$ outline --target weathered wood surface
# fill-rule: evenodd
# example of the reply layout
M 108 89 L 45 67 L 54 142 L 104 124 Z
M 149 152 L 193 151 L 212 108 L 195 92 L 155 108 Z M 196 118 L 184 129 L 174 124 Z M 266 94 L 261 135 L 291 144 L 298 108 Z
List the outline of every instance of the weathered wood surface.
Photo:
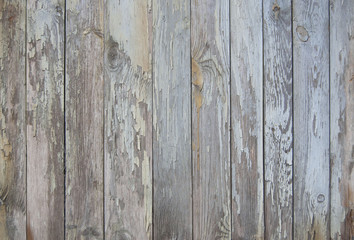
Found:
M 105 98 L 105 225 L 105 239 L 152 239 L 152 64 L 151 60 L 152 54 L 152 0 L 139 1 L 123 0 L 119 1 L 111 0 L 105 0 L 105 7 Z
M 230 96 L 229 81 L 230 77 L 229 32 L 229 2 L 209 0 L 204 1 L 192 0 L 191 11 L 191 17 L 192 91 L 192 144 L 193 156 L 192 160 L 193 166 L 193 239 L 231 239 L 231 216 L 230 193 L 230 140 Z
M 263 86 L 262 63 L 262 2 L 257 0 L 232 0 L 230 3 L 231 45 L 231 162 L 232 180 L 231 184 L 232 188 L 232 239 L 262 239 L 264 235 L 263 179 L 263 113 L 262 98 Z
M 66 239 L 103 239 L 103 205 L 103 167 L 103 135 L 104 131 L 103 112 L 104 87 L 103 70 L 104 43 L 103 34 L 103 1 L 92 0 L 88 1 L 67 0 L 66 5 L 67 9 L 66 22 L 66 82 L 65 91 L 66 145 Z
M 25 85 L 25 40 L 26 2 L 22 0 L 12 1 L 0 0 L 0 101 L 1 105 L 0 112 L 0 239 L 26 239 L 26 152 L 25 143 L 26 143 L 25 120 L 25 95 L 26 90 Z
M 153 22 L 154 26 L 153 39 L 153 153 L 153 182 L 154 186 L 153 199 L 153 209 L 154 239 L 192 239 L 192 206 L 191 131 L 191 83 L 190 64 L 191 60 L 190 49 L 190 0 L 171 1 L 159 0 L 153 0 Z
M 291 0 L 265 0 L 263 3 L 263 22 L 264 70 L 264 159 L 265 167 L 264 171 L 265 189 L 265 239 L 292 239 L 292 183 L 293 137 L 292 132 L 293 128 L 292 87 L 292 33 Z
M 331 239 L 354 239 L 354 168 L 354 140 L 353 136 L 354 130 L 354 33 L 354 1 L 331 1 L 330 10 L 330 111 L 330 129 L 331 143 L 330 147 L 331 155 L 331 213 L 330 218 L 331 228 Z
M 27 102 L 27 220 L 27 234 L 36 239 L 62 239 L 64 235 L 64 114 L 64 16 L 65 6 L 63 0 L 28 0 L 27 5 Z
M 354 2 L 350 0 L 221 0 L 100 0 L 96 1 L 62 0 L 0 0 L 0 239 L 252 239 L 352 239 L 354 235 L 354 159 L 353 155 L 354 61 Z
M 294 239 L 329 239 L 329 230 L 329 161 L 329 22 L 328 1 L 302 0 L 293 0 L 293 40 L 294 110 L 294 221 Z

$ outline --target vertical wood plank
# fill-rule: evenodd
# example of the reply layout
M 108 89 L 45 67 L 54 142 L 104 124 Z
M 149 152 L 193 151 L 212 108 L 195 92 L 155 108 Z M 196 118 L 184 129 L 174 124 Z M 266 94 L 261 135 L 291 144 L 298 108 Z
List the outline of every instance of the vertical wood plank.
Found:
M 27 234 L 36 239 L 62 239 L 64 235 L 64 170 L 63 166 L 64 152 L 64 107 L 63 103 L 64 97 L 64 0 L 27 0 L 27 7 L 27 122 Z
M 294 239 L 329 239 L 329 233 L 329 113 L 329 28 L 328 1 L 309 0 L 293 0 L 293 21 L 294 91 L 294 171 L 295 175 L 294 182 Z
M 265 239 L 292 239 L 292 187 L 293 137 L 292 132 L 293 128 L 292 87 L 292 33 L 291 0 L 267 0 L 263 2 L 264 64 L 264 137 L 265 179 Z
M 105 217 L 106 239 L 152 239 L 152 98 L 152 64 L 151 60 L 152 52 L 152 11 L 151 0 L 139 1 L 123 0 L 119 1 L 111 0 L 105 0 L 106 13 L 105 22 L 105 135 Z
M 230 136 L 229 132 L 230 126 L 230 104 L 229 73 L 230 69 L 229 40 L 229 1 L 203 0 L 205 1 L 192 0 L 191 11 L 191 40 L 192 62 L 192 110 L 193 182 L 193 231 L 194 239 L 231 239 L 231 217 L 230 194 L 230 146 L 229 142 Z
M 192 239 L 192 201 L 191 162 L 191 97 L 190 54 L 190 0 L 173 1 L 153 0 L 153 22 L 154 26 L 153 41 L 153 67 L 154 71 L 153 86 L 153 155 L 154 201 L 153 205 L 154 239 Z
M 103 239 L 103 161 L 103 132 L 104 128 L 103 115 L 103 53 L 104 49 L 103 32 L 103 0 L 87 1 L 68 0 L 66 4 L 67 8 L 66 39 L 66 109 L 66 205 L 66 239 Z
M 330 10 L 330 106 L 331 166 L 331 234 L 332 239 L 354 239 L 354 168 L 354 140 L 353 136 L 354 130 L 354 126 L 353 122 L 354 116 L 354 14 L 354 1 L 331 1 Z
M 13 1 L 1 0 L 0 3 L 0 101 L 1 105 L 0 112 L 0 239 L 26 239 L 26 151 L 25 122 L 25 91 L 25 40 L 26 2 L 22 0 Z
M 232 239 L 262 239 L 264 235 L 263 178 L 263 117 L 262 94 L 263 90 L 262 57 L 262 2 L 257 0 L 231 0 L 230 10 L 231 30 L 231 123 L 232 130 L 231 135 L 231 143 L 232 199 Z

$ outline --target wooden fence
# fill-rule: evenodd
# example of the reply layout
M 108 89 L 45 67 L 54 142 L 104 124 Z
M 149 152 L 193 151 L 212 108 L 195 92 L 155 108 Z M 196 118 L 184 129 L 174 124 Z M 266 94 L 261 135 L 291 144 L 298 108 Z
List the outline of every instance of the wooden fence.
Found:
M 82 0 L 0 0 L 0 239 L 110 239 L 131 240 L 156 239 L 354 239 L 354 119 L 354 0 Z

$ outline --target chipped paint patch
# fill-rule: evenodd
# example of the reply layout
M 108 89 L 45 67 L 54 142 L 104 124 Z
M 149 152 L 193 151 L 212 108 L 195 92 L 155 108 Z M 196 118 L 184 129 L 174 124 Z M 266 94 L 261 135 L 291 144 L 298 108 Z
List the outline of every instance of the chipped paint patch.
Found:
M 148 156 L 146 151 L 144 151 L 144 158 L 142 164 L 142 183 L 144 187 L 144 199 L 145 219 L 145 229 L 147 233 L 150 233 L 150 229 L 152 226 L 152 188 L 151 190 L 152 182 L 152 178 L 150 172 L 151 171 L 150 160 Z
M 0 205 L 6 205 L 2 203 L 4 203 L 6 198 L 8 194 L 9 188 L 12 185 L 13 181 L 14 168 L 13 164 L 12 153 L 12 146 L 10 142 L 9 141 L 6 131 L 7 131 L 6 126 L 5 120 L 5 116 L 3 115 L 2 108 L 0 108 L 0 163 L 0 199 L 1 203 Z M 0 234 L 0 236 L 5 236 L 3 235 Z

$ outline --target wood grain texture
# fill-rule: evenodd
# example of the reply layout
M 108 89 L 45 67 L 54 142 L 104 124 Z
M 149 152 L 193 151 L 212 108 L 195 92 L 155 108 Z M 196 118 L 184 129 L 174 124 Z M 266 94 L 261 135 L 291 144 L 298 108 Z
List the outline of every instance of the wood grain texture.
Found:
M 294 239 L 329 239 L 329 137 L 329 28 L 328 1 L 306 0 L 293 0 L 293 39 L 294 47 L 293 51 L 294 81 L 294 195 Z
M 66 105 L 66 197 L 66 239 L 103 239 L 103 204 L 103 132 L 104 128 L 103 115 L 104 84 L 103 77 L 103 53 L 104 49 L 103 30 L 103 1 L 83 1 L 70 0 L 66 1 L 67 11 L 66 36 L 66 97 L 65 101 Z
M 262 94 L 263 90 L 262 57 L 262 2 L 257 0 L 248 1 L 244 0 L 231 0 L 230 4 L 231 44 L 231 142 L 232 200 L 232 239 L 263 239 L 264 233 L 263 186 L 263 117 Z
M 105 239 L 152 239 L 152 75 L 152 10 L 151 1 L 129 0 L 105 0 L 105 6 L 106 12 L 105 21 L 105 148 Z
M 190 64 L 191 60 L 190 51 L 190 0 L 171 1 L 153 0 L 153 22 L 154 26 L 153 41 L 153 67 L 154 71 L 153 78 L 153 176 L 154 180 L 153 205 L 154 239 L 192 239 L 192 206 L 191 131 L 191 73 Z
M 354 130 L 354 49 L 354 1 L 331 1 L 330 10 L 330 129 L 331 143 L 330 147 L 331 153 L 331 222 L 331 239 L 354 239 L 354 233 L 354 140 L 353 136 Z
M 0 0 L 0 102 L 1 106 L 0 111 L 0 239 L 6 240 L 11 239 L 21 240 L 26 238 L 25 227 L 26 229 L 26 148 L 24 147 L 26 143 L 25 122 L 25 95 L 26 90 L 25 85 L 25 22 L 26 4 L 24 0 L 10 1 Z
M 231 239 L 231 216 L 230 193 L 230 140 L 230 97 L 229 80 L 230 76 L 229 33 L 229 1 L 203 0 L 205 1 L 192 0 L 191 11 L 192 86 L 192 117 L 193 181 L 193 239 Z
M 27 5 L 27 225 L 34 239 L 62 239 L 64 235 L 64 131 L 64 11 L 64 0 L 28 0 Z
M 265 175 L 265 239 L 292 239 L 292 187 L 293 137 L 292 132 L 293 128 L 292 87 L 292 35 L 291 0 L 267 0 L 263 2 L 263 20 L 264 72 L 264 157 L 265 167 L 264 171 Z

